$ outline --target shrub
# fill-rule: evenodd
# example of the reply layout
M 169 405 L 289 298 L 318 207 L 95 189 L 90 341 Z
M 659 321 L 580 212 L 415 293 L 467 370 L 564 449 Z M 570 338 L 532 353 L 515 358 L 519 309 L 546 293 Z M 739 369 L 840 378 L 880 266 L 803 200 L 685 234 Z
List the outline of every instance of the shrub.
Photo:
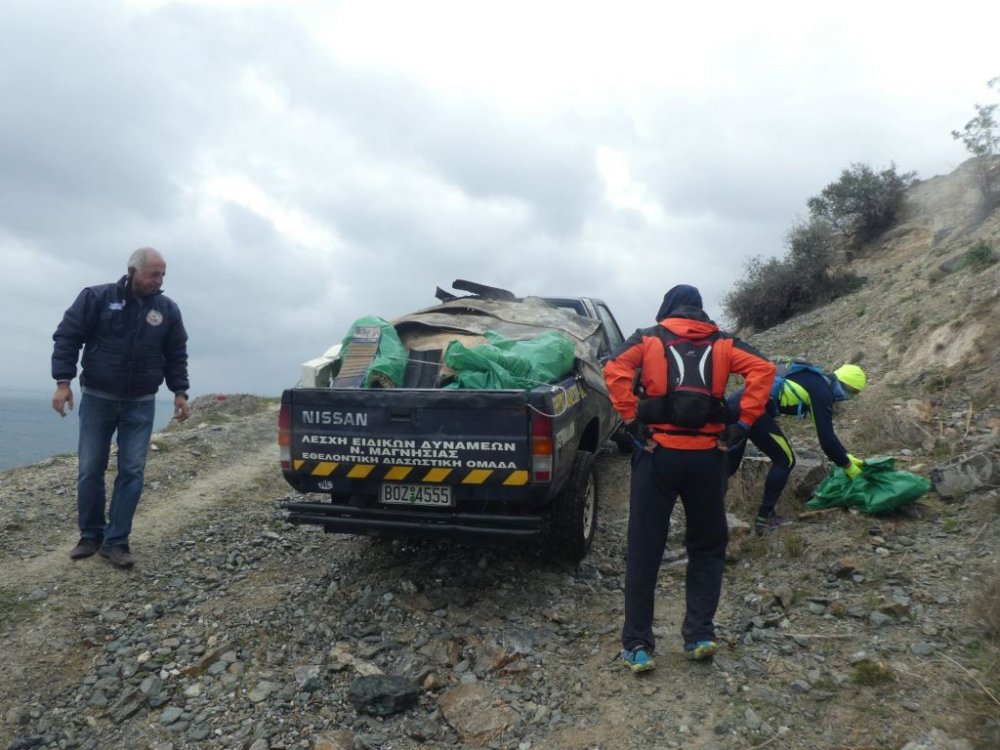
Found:
M 803 557 L 806 547 L 806 541 L 804 537 L 793 533 L 784 535 L 782 540 L 785 552 L 788 557 L 797 559 Z
M 951 134 L 954 139 L 962 142 L 966 148 L 977 160 L 975 167 L 980 184 L 981 193 L 985 203 L 984 208 L 989 211 L 1000 202 L 1000 191 L 994 169 L 996 157 L 1000 154 L 1000 125 L 996 118 L 997 103 L 986 105 L 975 104 L 976 116 L 967 122 L 962 131 L 954 130 Z M 1000 93 L 1000 77 L 988 81 L 987 86 L 996 93 Z
M 988 105 L 975 104 L 976 116 L 966 123 L 962 131 L 954 130 L 951 134 L 954 139 L 962 141 L 968 151 L 976 157 L 991 157 L 1000 155 L 1000 126 L 995 119 L 995 111 L 998 105 L 995 103 Z M 988 81 L 987 87 L 1000 94 L 1000 77 Z
M 997 259 L 994 254 L 992 248 L 985 242 L 981 241 L 966 251 L 962 264 L 962 269 L 970 269 L 974 271 L 980 271 L 996 263 Z
M 747 261 L 744 276 L 723 299 L 723 308 L 739 329 L 748 326 L 760 329 L 768 328 L 825 303 L 858 287 L 861 280 L 851 272 L 833 270 L 835 244 L 834 233 L 828 222 L 818 220 L 795 226 L 787 236 L 788 251 L 783 259 L 753 257 Z
M 876 686 L 885 684 L 893 681 L 895 676 L 890 666 L 885 663 L 880 661 L 862 660 L 855 665 L 851 675 L 851 681 L 856 684 L 867 686 Z
M 993 574 L 988 576 L 980 596 L 977 598 L 974 613 L 977 619 L 982 624 L 982 634 L 1000 646 L 1000 566 L 997 566 Z
M 967 718 L 971 736 L 977 747 L 994 748 L 1000 746 L 1000 567 L 995 567 L 986 578 L 985 584 L 978 594 L 973 612 L 982 640 L 967 651 L 965 660 L 969 667 L 955 661 L 962 673 L 959 683 L 959 698 Z
M 856 163 L 843 170 L 838 180 L 826 186 L 820 194 L 809 199 L 807 204 L 813 219 L 828 221 L 832 227 L 856 244 L 862 244 L 875 238 L 893 224 L 905 190 L 915 181 L 915 172 L 897 174 L 894 163 L 881 172 L 876 172 L 868 165 Z

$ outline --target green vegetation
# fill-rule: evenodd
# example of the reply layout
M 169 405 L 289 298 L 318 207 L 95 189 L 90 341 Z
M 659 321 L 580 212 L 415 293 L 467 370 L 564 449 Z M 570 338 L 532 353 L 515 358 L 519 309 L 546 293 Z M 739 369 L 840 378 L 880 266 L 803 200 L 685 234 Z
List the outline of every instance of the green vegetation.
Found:
M 851 675 L 851 681 L 856 684 L 867 686 L 876 686 L 888 683 L 895 679 L 894 675 L 889 665 L 878 661 L 862 660 L 855 665 Z
M 770 540 L 767 536 L 757 536 L 751 532 L 744 541 L 743 550 L 743 554 L 746 559 L 751 561 L 760 560 L 767 558 L 769 554 L 770 548 L 769 544 Z
M 796 559 L 801 558 L 804 554 L 806 546 L 805 539 L 800 535 L 792 533 L 785 533 L 782 540 L 784 547 L 785 554 L 790 558 Z
M 961 141 L 972 155 L 979 158 L 977 169 L 982 195 L 986 202 L 986 209 L 990 210 L 1000 202 L 1000 190 L 994 168 L 994 160 L 1000 153 L 1000 126 L 995 115 L 998 103 L 985 105 L 975 104 L 976 116 L 967 122 L 962 130 L 954 130 L 951 134 L 954 139 Z M 1000 93 L 1000 76 L 987 82 L 987 87 L 996 93 Z
M 792 228 L 787 238 L 787 253 L 782 259 L 756 256 L 746 262 L 744 276 L 723 299 L 723 308 L 738 327 L 769 328 L 802 313 L 825 304 L 858 288 L 864 282 L 852 272 L 839 267 L 849 250 L 877 237 L 894 223 L 905 191 L 915 181 L 915 173 L 898 174 L 894 164 L 878 173 L 867 165 L 857 163 L 843 170 L 838 180 L 827 185 L 820 194 L 807 200 L 811 219 Z
M 829 223 L 818 219 L 793 227 L 787 238 L 788 252 L 783 259 L 764 259 L 758 256 L 747 261 L 745 275 L 723 299 L 723 305 L 728 316 L 734 320 L 738 328 L 750 326 L 760 329 L 768 328 L 858 288 L 862 281 L 851 272 L 838 270 L 835 266 L 835 234 Z
M 952 137 L 956 140 L 960 140 L 969 152 L 975 156 L 993 156 L 1000 155 L 1000 126 L 994 116 L 998 103 L 987 105 L 975 104 L 976 116 L 967 122 L 963 129 L 952 131 Z M 1000 76 L 987 82 L 988 88 L 995 92 L 1000 93 Z
M 21 619 L 36 608 L 36 603 L 29 600 L 24 595 L 19 595 L 12 591 L 4 591 L 0 590 L 0 624 Z
M 838 180 L 826 186 L 820 194 L 809 199 L 807 205 L 814 220 L 827 220 L 836 231 L 849 240 L 850 244 L 859 245 L 873 240 L 893 224 L 905 190 L 915 181 L 915 172 L 898 175 L 894 164 L 878 173 L 866 164 L 855 163 L 842 171 Z
M 981 241 L 976 244 L 966 251 L 962 265 L 962 269 L 967 269 L 977 272 L 995 264 L 997 259 L 990 245 L 983 241 Z

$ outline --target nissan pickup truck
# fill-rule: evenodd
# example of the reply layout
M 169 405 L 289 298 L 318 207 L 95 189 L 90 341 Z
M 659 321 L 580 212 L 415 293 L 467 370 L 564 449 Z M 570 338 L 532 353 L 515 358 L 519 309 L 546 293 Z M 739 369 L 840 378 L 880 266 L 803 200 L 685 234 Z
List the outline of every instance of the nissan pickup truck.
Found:
M 472 292 L 464 297 L 437 289 L 438 305 L 390 321 L 405 350 L 406 369 L 401 383 L 363 384 L 340 346 L 305 364 L 299 385 L 282 393 L 279 423 L 280 464 L 285 478 L 301 495 L 283 503 L 288 522 L 317 525 L 329 532 L 403 538 L 439 538 L 487 542 L 539 539 L 559 558 L 579 562 L 590 548 L 596 529 L 600 494 L 594 471 L 595 456 L 610 439 L 626 450 L 620 419 L 609 400 L 600 368 L 624 336 L 604 301 L 587 297 L 518 297 L 505 290 L 457 280 L 452 288 Z M 455 339 L 473 347 L 488 332 L 513 340 L 526 340 L 554 330 L 572 342 L 572 369 L 557 381 L 527 388 L 455 389 L 454 374 L 443 361 L 442 353 Z M 359 326 L 345 339 L 349 352 L 360 353 L 374 332 Z

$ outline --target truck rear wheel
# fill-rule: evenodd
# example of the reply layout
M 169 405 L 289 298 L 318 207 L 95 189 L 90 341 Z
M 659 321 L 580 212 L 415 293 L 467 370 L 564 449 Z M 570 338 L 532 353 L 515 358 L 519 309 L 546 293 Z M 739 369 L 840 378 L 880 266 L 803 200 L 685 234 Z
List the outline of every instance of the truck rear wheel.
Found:
M 554 500 L 551 512 L 549 535 L 553 552 L 560 558 L 577 563 L 585 556 L 591 545 L 596 531 L 598 502 L 598 487 L 594 466 L 595 456 L 589 451 L 577 450 L 568 481 Z

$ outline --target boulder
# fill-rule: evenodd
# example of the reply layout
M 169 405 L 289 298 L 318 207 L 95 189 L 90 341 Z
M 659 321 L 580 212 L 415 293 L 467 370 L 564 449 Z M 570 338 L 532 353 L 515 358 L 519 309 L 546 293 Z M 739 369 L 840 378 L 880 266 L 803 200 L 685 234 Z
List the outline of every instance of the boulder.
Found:
M 357 677 L 349 687 L 348 700 L 358 712 L 376 716 L 389 716 L 407 709 L 416 704 L 421 691 L 420 686 L 405 678 L 393 675 L 372 675 Z
M 942 498 L 960 498 L 973 491 L 992 483 L 996 474 L 996 470 L 993 459 L 985 453 L 960 454 L 933 468 L 930 473 L 932 484 Z

